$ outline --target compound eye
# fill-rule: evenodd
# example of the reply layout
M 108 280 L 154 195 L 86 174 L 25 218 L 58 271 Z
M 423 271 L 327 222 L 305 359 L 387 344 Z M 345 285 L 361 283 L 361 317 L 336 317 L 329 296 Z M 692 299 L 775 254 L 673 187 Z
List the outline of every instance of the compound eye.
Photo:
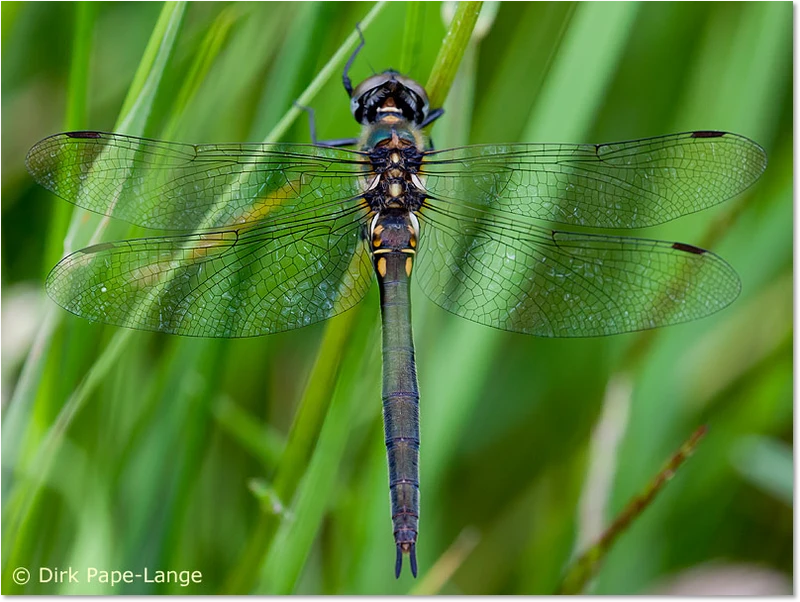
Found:
M 426 119 L 429 109 L 429 102 L 424 88 L 413 80 L 390 70 L 370 77 L 359 84 L 353 91 L 351 98 L 351 112 L 358 123 L 366 124 L 371 122 L 382 105 L 390 100 L 394 102 L 394 106 L 401 110 L 406 119 L 418 124 Z
M 419 97 L 423 104 L 421 111 L 426 117 L 429 109 L 429 101 L 425 89 L 415 81 L 407 77 L 396 75 L 396 80 L 413 93 Z
M 428 103 L 428 99 L 427 94 L 423 87 L 415 81 L 407 77 L 403 76 L 396 76 L 397 81 L 414 93 L 427 105 Z
M 367 95 L 375 89 L 386 85 L 392 78 L 392 74 L 388 73 L 380 73 L 372 76 L 361 82 L 353 91 L 351 99 L 351 109 L 354 114 L 357 107 L 363 106 L 363 97 Z

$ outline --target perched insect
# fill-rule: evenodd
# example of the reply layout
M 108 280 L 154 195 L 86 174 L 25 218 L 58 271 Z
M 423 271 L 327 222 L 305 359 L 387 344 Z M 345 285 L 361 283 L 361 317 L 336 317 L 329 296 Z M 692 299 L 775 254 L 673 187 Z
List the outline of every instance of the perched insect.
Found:
M 730 304 L 740 292 L 740 282 L 734 270 L 717 255 L 688 244 L 586 233 L 584 227 L 611 230 L 652 226 L 717 204 L 748 188 L 766 168 L 766 154 L 756 143 L 738 135 L 714 131 L 699 131 L 611 144 L 500 144 L 432 151 L 422 130 L 444 112 L 431 109 L 423 87 L 393 70 L 372 76 L 353 89 L 347 73 L 361 46 L 351 56 L 342 76 L 354 116 L 363 129 L 360 139 L 310 144 L 181 144 L 92 131 L 63 133 L 42 140 L 28 153 L 27 168 L 39 184 L 80 207 L 148 228 L 190 233 L 97 244 L 74 253 L 60 261 L 47 278 L 47 293 L 66 310 L 95 322 L 197 337 L 249 337 L 289 330 L 322 321 L 357 305 L 376 276 L 380 290 L 383 348 L 383 407 L 398 577 L 404 553 L 409 556 L 412 575 L 417 575 L 419 413 L 409 289 L 413 270 L 419 286 L 434 303 L 455 314 L 494 328 L 547 337 L 587 337 L 629 332 L 684 322 L 706 316 Z M 553 229 L 549 224 L 562 224 L 576 231 Z M 359 150 L 334 148 L 358 144 Z

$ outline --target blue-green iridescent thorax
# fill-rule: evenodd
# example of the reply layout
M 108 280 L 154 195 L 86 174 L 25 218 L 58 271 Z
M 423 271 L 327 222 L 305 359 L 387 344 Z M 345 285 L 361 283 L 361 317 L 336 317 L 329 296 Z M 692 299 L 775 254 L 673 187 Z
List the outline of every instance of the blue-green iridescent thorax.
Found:
M 427 194 L 419 175 L 424 155 L 424 138 L 420 129 L 391 111 L 385 114 L 379 113 L 379 119 L 374 123 L 365 126 L 362 138 L 362 150 L 368 154 L 370 159 L 370 167 L 366 182 L 364 198 L 372 211 L 379 214 L 389 209 L 397 211 L 414 212 L 421 210 Z
M 399 141 L 402 147 L 413 147 L 420 151 L 424 150 L 419 146 L 422 141 L 421 134 L 414 125 L 403 119 L 399 119 L 393 114 L 380 115 L 380 120 L 365 126 L 361 142 L 362 151 L 369 152 L 391 143 L 395 135 Z

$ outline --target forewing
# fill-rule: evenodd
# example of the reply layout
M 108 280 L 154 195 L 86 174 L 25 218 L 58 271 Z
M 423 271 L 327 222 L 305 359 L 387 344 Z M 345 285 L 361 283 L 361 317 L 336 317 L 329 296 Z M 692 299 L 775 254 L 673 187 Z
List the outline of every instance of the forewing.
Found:
M 268 334 L 296 328 L 329 318 L 354 306 L 362 299 L 371 282 L 371 267 L 361 233 L 361 208 L 354 207 L 320 221 L 215 231 L 182 236 L 158 237 L 99 244 L 69 255 L 54 268 L 47 280 L 47 291 L 52 298 L 68 311 L 93 321 L 139 329 L 202 337 L 244 337 Z
M 739 294 L 740 282 L 734 270 L 717 255 L 689 245 L 633 238 L 559 232 L 448 203 L 430 204 L 423 212 L 419 254 L 415 269 L 420 286 L 430 299 L 448 311 L 478 323 L 506 330 L 548 337 L 588 337 L 630 332 L 690 321 L 714 313 L 731 303 Z
M 370 163 L 363 154 L 353 151 L 305 145 L 275 144 L 181 144 L 99 132 L 73 132 L 54 135 L 39 142 L 30 151 L 26 160 L 28 170 L 37 182 L 66 200 L 88 210 L 149 228 L 168 230 L 210 229 L 253 223 L 281 215 L 304 213 L 328 198 L 353 198 L 361 193 L 361 176 Z
M 431 198 L 452 201 L 490 210 L 569 225 L 614 229 L 651 226 L 713 206 L 743 191 L 755 181 L 766 168 L 766 156 L 762 148 L 747 138 L 724 132 L 692 132 L 626 142 L 596 145 L 540 144 L 480 145 L 428 153 L 419 173 Z

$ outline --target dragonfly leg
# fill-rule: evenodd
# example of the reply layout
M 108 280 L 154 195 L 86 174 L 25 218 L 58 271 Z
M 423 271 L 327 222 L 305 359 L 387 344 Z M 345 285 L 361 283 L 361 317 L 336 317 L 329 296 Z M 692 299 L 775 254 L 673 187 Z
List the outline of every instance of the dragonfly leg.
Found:
M 355 59 L 365 44 L 365 40 L 359 24 L 357 22 L 356 29 L 361 40 L 347 61 L 343 71 L 342 78 L 343 85 L 349 97 L 352 97 L 353 89 L 352 83 L 348 73 Z
M 439 108 L 430 112 L 425 119 L 421 122 L 419 127 L 423 128 L 429 125 L 434 121 L 441 117 L 444 113 L 444 108 Z
M 301 110 L 305 111 L 308 115 L 311 140 L 314 145 L 318 146 L 333 147 L 352 146 L 358 144 L 359 138 L 348 138 L 319 141 L 316 136 L 315 113 L 313 108 L 294 102 L 294 106 Z
M 444 108 L 440 108 L 434 110 L 430 112 L 426 118 L 422 121 L 419 127 L 424 128 L 429 125 L 440 117 L 444 114 Z M 426 150 L 431 151 L 435 150 L 435 146 L 433 142 L 433 139 L 429 137 L 427 146 Z
M 335 147 L 354 146 L 359 143 L 359 138 L 344 138 L 342 139 L 337 139 L 318 141 L 316 141 L 313 143 L 319 146 L 330 147 Z

